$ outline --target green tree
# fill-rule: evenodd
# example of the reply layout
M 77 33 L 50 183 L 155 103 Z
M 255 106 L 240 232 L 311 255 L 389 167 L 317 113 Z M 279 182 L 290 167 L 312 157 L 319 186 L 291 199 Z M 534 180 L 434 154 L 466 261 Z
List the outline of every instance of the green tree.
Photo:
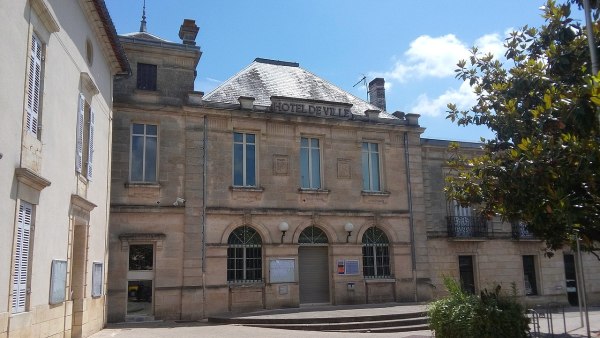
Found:
M 559 4 L 551 0 L 542 8 L 545 24 L 539 28 L 525 27 L 510 34 L 505 43 L 505 63 L 493 58 L 492 54 L 482 55 L 474 46 L 470 59 L 459 61 L 456 77 L 469 82 L 477 96 L 477 103 L 469 110 L 459 110 L 455 104 L 448 104 L 448 118 L 459 125 L 485 125 L 494 132 L 495 138 L 483 141 L 483 155 L 470 159 L 462 156 L 456 145 L 449 164 L 455 171 L 447 180 L 446 191 L 449 197 L 464 205 L 475 204 L 483 214 L 491 218 L 499 215 L 506 221 L 524 221 L 535 235 L 545 240 L 550 252 L 573 240 L 573 233 L 578 232 L 583 239 L 584 249 L 591 251 L 597 250 L 600 237 L 600 130 L 596 116 L 600 105 L 600 78 L 591 73 L 590 53 L 584 24 L 572 18 L 571 10 L 582 10 L 581 0 L 572 0 Z M 598 1 L 592 1 L 592 16 L 596 22 L 599 16 Z M 595 36 L 599 36 L 600 26 L 594 23 Z

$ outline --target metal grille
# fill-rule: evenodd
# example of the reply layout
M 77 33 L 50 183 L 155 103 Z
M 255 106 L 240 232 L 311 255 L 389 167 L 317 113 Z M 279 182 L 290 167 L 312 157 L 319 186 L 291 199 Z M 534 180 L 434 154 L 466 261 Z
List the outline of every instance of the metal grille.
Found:
M 486 237 L 488 233 L 486 220 L 482 217 L 470 216 L 447 216 L 448 237 L 465 238 L 473 238 Z
M 384 278 L 391 277 L 389 251 L 389 242 L 387 237 L 381 229 L 375 227 L 371 227 L 364 233 L 362 241 L 363 243 L 363 274 L 365 278 Z
M 227 280 L 235 282 L 258 282 L 262 280 L 262 241 L 259 234 L 252 228 L 245 225 L 234 230 L 228 238 L 227 263 Z

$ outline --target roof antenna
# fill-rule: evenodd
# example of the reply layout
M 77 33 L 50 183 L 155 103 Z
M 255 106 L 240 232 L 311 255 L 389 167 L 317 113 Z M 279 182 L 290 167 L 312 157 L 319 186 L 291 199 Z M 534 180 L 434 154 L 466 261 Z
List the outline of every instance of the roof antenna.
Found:
M 362 74 L 363 76 L 358 82 L 353 85 L 353 88 L 360 84 L 361 83 L 365 86 L 366 90 L 367 97 L 366 100 L 368 103 L 369 99 L 369 91 L 367 85 L 367 80 L 366 75 Z
M 145 0 L 143 0 L 143 13 L 139 32 L 147 32 L 146 23 L 145 3 Z

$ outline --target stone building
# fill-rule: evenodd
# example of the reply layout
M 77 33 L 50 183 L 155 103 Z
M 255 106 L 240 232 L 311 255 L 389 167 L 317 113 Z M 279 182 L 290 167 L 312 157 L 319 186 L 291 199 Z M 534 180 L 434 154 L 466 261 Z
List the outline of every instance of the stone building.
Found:
M 128 72 L 128 62 L 119 44 L 115 30 L 103 0 L 61 1 L 30 0 L 0 1 L 0 34 L 3 40 L 0 86 L 0 101 L 2 105 L 0 129 L 0 255 L 0 337 L 87 336 L 101 329 L 106 322 L 105 292 L 109 204 L 109 173 L 111 144 L 112 90 L 114 75 Z
M 442 294 L 441 274 L 457 276 L 474 292 L 495 281 L 505 283 L 515 282 L 523 297 L 535 301 L 567 300 L 562 257 L 547 262 L 540 254 L 541 241 L 511 238 L 510 225 L 494 222 L 481 222 L 466 211 L 448 204 L 443 193 L 447 141 L 421 139 L 422 128 L 416 114 L 386 112 L 384 79 L 375 79 L 369 84 L 370 102 L 365 102 L 300 67 L 298 63 L 259 58 L 207 95 L 193 91 L 195 69 L 202 54 L 195 41 L 198 28 L 192 20 L 185 20 L 180 29 L 181 42 L 170 42 L 146 32 L 144 22 L 139 32 L 119 36 L 132 67 L 132 77 L 115 81 L 112 172 L 109 280 L 108 289 L 109 321 L 159 319 L 197 319 L 220 313 L 299 306 L 310 304 L 351 304 L 425 301 Z M 531 295 L 533 275 L 538 296 Z M 466 151 L 474 151 L 475 144 L 464 144 Z

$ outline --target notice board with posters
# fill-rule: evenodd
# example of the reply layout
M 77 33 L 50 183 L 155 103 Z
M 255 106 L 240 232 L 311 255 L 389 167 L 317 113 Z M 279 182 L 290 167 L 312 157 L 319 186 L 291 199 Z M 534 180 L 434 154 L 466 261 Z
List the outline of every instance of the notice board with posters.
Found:
M 278 258 L 276 259 L 271 259 L 269 264 L 270 278 L 270 283 L 284 283 L 295 282 L 295 259 L 291 258 Z

